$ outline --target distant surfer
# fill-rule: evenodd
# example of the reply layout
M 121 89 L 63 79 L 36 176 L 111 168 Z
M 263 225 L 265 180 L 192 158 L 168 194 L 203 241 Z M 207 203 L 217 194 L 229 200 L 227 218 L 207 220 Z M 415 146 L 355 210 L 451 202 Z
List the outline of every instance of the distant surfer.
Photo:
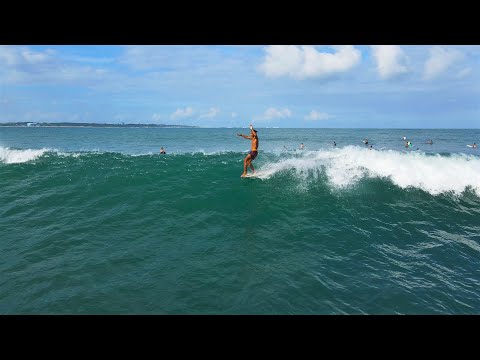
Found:
M 474 148 L 477 148 L 477 144 L 475 143 L 474 142 L 472 147 Z
M 257 134 L 257 130 L 253 129 L 253 125 L 250 125 L 250 136 L 245 135 L 241 134 L 237 134 L 237 136 L 240 136 L 244 138 L 252 140 L 251 146 L 251 150 L 247 155 L 244 160 L 244 170 L 241 176 L 241 177 L 245 177 L 247 174 L 247 170 L 248 166 L 252 169 L 252 173 L 255 173 L 255 169 L 251 163 L 256 157 L 258 154 L 258 147 L 259 143 Z
M 406 141 L 407 137 L 406 139 L 406 135 L 405 137 L 404 135 L 402 139 L 405 141 Z
M 430 138 L 430 140 L 428 140 L 427 139 L 426 144 L 433 144 L 433 142 Z
M 368 145 L 368 140 L 366 137 L 363 142 L 364 142 L 365 145 Z
M 299 148 L 300 150 L 304 150 L 304 145 L 305 144 L 301 143 Z
M 336 146 L 336 142 L 334 140 L 333 145 L 335 148 Z
M 373 150 L 373 145 L 370 145 L 369 150 Z
M 166 154 L 166 152 L 163 147 L 161 147 L 160 152 L 160 154 Z

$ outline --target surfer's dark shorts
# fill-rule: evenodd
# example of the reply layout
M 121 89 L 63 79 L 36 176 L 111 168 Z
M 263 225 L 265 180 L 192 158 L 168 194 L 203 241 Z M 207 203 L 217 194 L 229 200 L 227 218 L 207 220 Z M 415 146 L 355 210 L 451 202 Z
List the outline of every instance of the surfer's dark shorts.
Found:
M 256 157 L 258 153 L 257 151 L 250 151 L 249 153 L 251 157 L 252 162 Z

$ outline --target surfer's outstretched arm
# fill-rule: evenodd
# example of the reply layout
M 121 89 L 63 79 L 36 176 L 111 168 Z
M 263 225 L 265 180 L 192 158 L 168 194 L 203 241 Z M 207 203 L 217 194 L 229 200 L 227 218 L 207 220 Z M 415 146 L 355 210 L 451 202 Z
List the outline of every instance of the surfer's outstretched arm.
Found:
M 240 136 L 244 138 L 252 140 L 252 137 L 251 136 L 247 136 L 242 134 L 237 134 L 237 136 Z

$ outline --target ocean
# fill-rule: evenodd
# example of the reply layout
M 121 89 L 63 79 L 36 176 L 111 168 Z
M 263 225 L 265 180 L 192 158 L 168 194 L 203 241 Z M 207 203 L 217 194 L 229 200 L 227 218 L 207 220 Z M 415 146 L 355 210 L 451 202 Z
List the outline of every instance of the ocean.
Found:
M 0 314 L 479 314 L 480 306 L 480 150 L 465 146 L 480 141 L 480 130 L 342 129 L 284 129 L 258 128 L 259 154 L 253 163 L 258 172 L 258 178 L 242 179 L 243 161 L 251 142 L 235 135 L 240 132 L 248 135 L 248 129 L 166 128 L 5 128 L 0 129 Z M 414 145 L 405 149 L 403 135 Z M 159 155 L 160 146 L 166 148 L 167 155 Z M 367 137 L 372 150 L 361 142 Z

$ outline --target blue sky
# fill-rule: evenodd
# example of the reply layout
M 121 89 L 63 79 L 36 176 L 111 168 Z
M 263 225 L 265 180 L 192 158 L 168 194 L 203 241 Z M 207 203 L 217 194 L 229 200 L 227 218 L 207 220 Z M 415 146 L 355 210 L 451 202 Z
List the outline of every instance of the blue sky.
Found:
M 392 128 L 480 128 L 480 46 L 407 46 L 399 45 L 377 46 L 304 46 L 300 45 L 210 46 L 0 46 L 0 122 L 24 121 L 47 122 L 149 123 L 195 125 L 206 127 L 246 127 L 250 122 L 259 127 L 307 127 L 330 128 L 369 127 Z

